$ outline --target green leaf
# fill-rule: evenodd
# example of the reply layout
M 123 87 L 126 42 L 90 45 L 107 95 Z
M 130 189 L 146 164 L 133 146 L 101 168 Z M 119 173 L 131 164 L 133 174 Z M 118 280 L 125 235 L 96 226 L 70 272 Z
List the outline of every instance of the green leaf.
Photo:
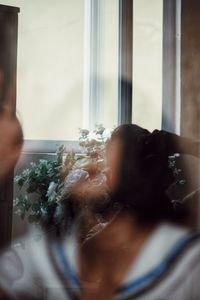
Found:
M 40 211 L 40 204 L 38 203 L 33 203 L 31 207 L 32 211 L 36 212 L 39 211 Z

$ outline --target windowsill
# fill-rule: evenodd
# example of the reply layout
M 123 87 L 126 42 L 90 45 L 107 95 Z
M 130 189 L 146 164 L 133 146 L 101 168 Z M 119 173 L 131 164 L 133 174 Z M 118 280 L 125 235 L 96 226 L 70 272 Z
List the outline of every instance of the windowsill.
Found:
M 70 140 L 68 141 L 48 140 L 25 140 L 24 143 L 22 151 L 22 153 L 31 154 L 42 154 L 47 153 L 52 154 L 50 153 L 55 153 L 59 145 L 65 145 L 66 150 L 67 152 L 72 150 L 75 152 L 80 152 L 81 150 L 80 146 L 78 141 L 74 141 Z

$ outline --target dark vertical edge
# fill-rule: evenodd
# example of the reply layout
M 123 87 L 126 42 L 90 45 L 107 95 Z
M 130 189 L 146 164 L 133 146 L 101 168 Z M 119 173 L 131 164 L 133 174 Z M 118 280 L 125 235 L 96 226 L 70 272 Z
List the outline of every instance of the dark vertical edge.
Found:
M 181 11 L 181 134 L 184 136 L 195 139 L 200 139 L 200 83 L 199 79 L 200 75 L 200 0 L 182 0 Z M 187 180 L 190 190 L 194 190 L 199 187 L 200 177 L 200 167 L 199 160 L 188 156 L 187 162 L 188 172 L 188 176 Z M 192 217 L 196 227 L 200 228 L 200 195 L 198 192 L 198 196 L 190 200 L 190 204 L 193 208 L 193 213 Z
M 181 134 L 184 136 L 196 139 L 200 139 L 200 83 L 199 79 L 200 75 L 200 0 L 182 0 L 181 7 Z M 189 192 L 198 188 L 199 188 L 200 177 L 199 160 L 193 157 L 186 157 L 187 169 L 187 174 L 186 181 L 189 188 Z M 200 228 L 200 195 L 198 192 L 198 196 L 190 200 L 189 204 L 191 208 L 191 222 L 193 226 Z
M 181 107 L 181 133 L 186 136 L 197 139 L 200 139 L 200 97 L 200 83 L 199 79 L 200 73 L 200 0 L 182 0 L 181 25 L 181 50 L 182 48 L 181 57 L 181 92 L 182 96 Z
M 132 71 L 133 49 L 133 0 L 119 0 L 119 50 L 118 73 L 118 124 L 132 123 Z
M 14 116 L 16 113 L 16 104 L 17 86 L 17 65 L 18 47 L 18 14 L 14 14 L 16 15 L 13 15 L 13 48 L 13 52 L 12 54 L 15 58 L 13 62 L 13 78 L 10 79 L 13 80 L 11 84 L 13 84 L 13 89 L 15 89 L 15 97 L 13 99 L 14 102 L 12 104 Z
M 0 11 L 2 12 L 16 14 L 14 13 L 19 13 L 20 12 L 20 8 L 19 7 L 15 7 L 7 5 L 4 5 L 0 4 Z
M 2 107 L 6 106 L 10 106 L 14 116 L 16 112 L 16 82 L 17 60 L 17 43 L 18 21 L 18 10 L 12 12 L 10 11 L 8 12 L 3 9 L 3 12 L 0 8 L 1 22 L 1 41 L 1 54 L 4 60 L 5 61 L 1 61 L 1 66 L 4 76 L 0 105 Z M 14 171 L 13 169 L 1 184 L 0 189 L 0 248 L 10 244 L 12 235 L 12 225 L 13 203 L 13 177 Z M 12 93 L 11 102 L 8 96 L 11 92 Z
M 162 101 L 162 129 L 172 132 L 175 132 L 176 128 L 176 97 L 176 0 L 163 0 L 163 78 Z
M 17 62 L 18 32 L 18 13 L 16 13 L 11 15 L 11 24 L 12 36 L 11 40 L 12 56 L 13 57 L 12 61 L 12 65 L 10 66 L 11 70 L 11 76 L 10 80 L 12 88 L 15 93 L 15 97 L 12 98 L 12 103 L 11 103 L 13 115 L 17 114 L 16 113 L 16 104 L 17 84 Z M 8 205 L 8 225 L 7 223 L 8 229 L 8 234 L 6 244 L 11 244 L 12 236 L 12 230 L 13 210 L 13 185 L 14 171 L 14 167 L 13 169 L 9 175 L 6 186 L 6 193 L 8 200 L 9 198 Z

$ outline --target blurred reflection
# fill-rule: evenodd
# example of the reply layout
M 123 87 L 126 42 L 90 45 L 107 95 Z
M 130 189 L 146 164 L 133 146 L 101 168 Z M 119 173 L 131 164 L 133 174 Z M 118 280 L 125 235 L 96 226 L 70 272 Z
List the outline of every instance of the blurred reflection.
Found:
M 13 84 L 8 91 L 6 98 L 2 100 L 0 108 L 0 142 L 1 140 L 0 149 L 0 181 L 4 178 L 14 166 L 18 159 L 20 155 L 22 145 L 23 137 L 22 130 L 18 120 L 15 115 L 14 109 L 14 105 L 16 97 L 15 93 L 16 89 L 15 84 Z M 3 72 L 0 69 L 0 91 L 3 91 L 4 77 Z
M 180 197 L 177 202 L 169 196 L 168 190 L 170 186 L 181 181 L 177 176 L 177 171 L 172 162 L 176 157 L 175 153 L 185 153 L 199 157 L 199 142 L 161 131 L 156 130 L 152 133 L 136 125 L 122 125 L 115 129 L 107 145 L 106 158 L 107 163 L 104 175 L 99 178 L 94 165 L 90 164 L 85 166 L 81 172 L 70 173 L 71 197 L 66 199 L 65 225 L 49 224 L 38 242 L 31 233 L 20 243 L 16 244 L 13 250 L 7 251 L 1 256 L 0 281 L 5 290 L 9 292 L 11 298 L 18 299 L 107 299 L 196 299 L 200 298 L 198 283 L 200 272 L 200 246 L 198 234 L 192 231 L 183 224 L 188 214 L 187 208 Z
M 1 142 L 0 149 L 0 179 L 4 178 L 9 172 L 12 169 L 20 155 L 22 143 L 22 134 L 18 120 L 14 117 L 10 116 L 10 114 L 6 111 L 0 115 L 0 138 Z
M 7 177 L 13 169 L 20 155 L 23 142 L 23 135 L 21 127 L 13 109 L 13 105 L 15 102 L 15 87 L 14 85 L 8 90 L 7 98 L 2 101 L 0 109 L 0 142 L 1 140 L 0 147 L 0 181 L 1 193 L 3 189 L 6 189 L 5 185 Z M 3 269 L 7 264 L 7 262 L 10 262 L 8 252 L 2 261 L 3 263 L 0 268 L 0 274 Z M 9 299 L 6 292 L 2 290 L 0 284 L 0 299 Z M 4 79 L 3 72 L 0 71 L 0 89 L 2 92 L 3 81 Z M 12 263 L 14 263 L 16 272 L 14 273 L 21 273 L 19 265 L 15 265 L 15 261 L 12 260 Z M 16 279 L 15 274 L 9 274 L 12 276 Z M 0 194 L 1 198 L 6 196 L 4 195 Z M 5 206 L 1 205 L 1 209 Z M 22 263 L 19 264 L 22 266 Z M 7 199 L 3 199 L 4 201 Z

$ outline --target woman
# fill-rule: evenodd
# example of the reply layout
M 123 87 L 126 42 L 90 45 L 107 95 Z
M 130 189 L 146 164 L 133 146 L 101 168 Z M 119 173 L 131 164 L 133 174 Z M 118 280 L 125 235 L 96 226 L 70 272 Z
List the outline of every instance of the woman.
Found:
M 187 153 L 198 156 L 198 142 L 183 138 L 161 131 L 150 132 L 136 125 L 121 125 L 113 133 L 107 148 L 108 180 L 108 188 L 110 196 L 106 201 L 101 201 L 101 195 L 106 194 L 98 188 L 90 194 L 90 186 L 80 182 L 75 190 L 70 209 L 74 220 L 71 230 L 63 239 L 57 238 L 42 240 L 38 243 L 33 242 L 31 236 L 25 248 L 21 247 L 7 254 L 6 260 L 2 258 L 0 276 L 2 284 L 7 290 L 12 289 L 12 294 L 19 298 L 49 299 L 81 299 L 85 300 L 96 299 L 106 300 L 113 299 L 146 299 L 151 300 L 172 299 L 200 299 L 198 284 L 200 272 L 200 244 L 198 235 L 187 228 L 179 225 L 175 225 L 174 221 L 185 217 L 182 211 L 175 209 L 166 192 L 169 187 L 174 181 L 173 170 L 168 167 L 168 156 L 176 152 Z M 88 190 L 86 194 L 91 196 L 80 200 L 76 191 L 81 189 Z
M 103 214 L 107 223 L 101 232 L 97 233 L 79 248 L 79 269 L 82 288 L 81 299 L 187 299 L 200 299 L 200 292 L 198 286 L 198 280 L 200 273 L 200 245 L 198 235 L 181 226 L 174 223 L 182 223 L 186 217 L 186 212 L 183 206 L 175 210 L 173 204 L 166 192 L 174 180 L 173 170 L 169 168 L 168 157 L 177 152 L 198 155 L 198 142 L 183 138 L 161 131 L 155 131 L 151 133 L 135 125 L 121 125 L 114 131 L 108 146 L 107 155 L 108 164 L 110 168 L 109 183 L 112 204 L 104 210 Z

